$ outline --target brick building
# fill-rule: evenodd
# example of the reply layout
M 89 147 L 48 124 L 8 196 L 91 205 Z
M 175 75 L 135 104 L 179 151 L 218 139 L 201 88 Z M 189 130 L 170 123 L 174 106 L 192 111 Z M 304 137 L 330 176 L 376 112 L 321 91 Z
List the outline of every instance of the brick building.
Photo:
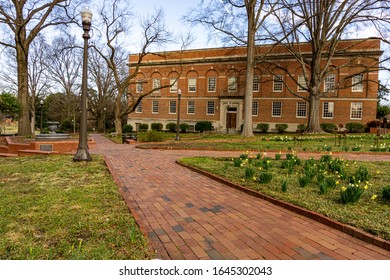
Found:
M 172 87 L 163 88 L 144 98 L 135 111 L 129 115 L 128 122 L 135 128 L 142 123 L 159 123 L 165 124 L 177 121 L 178 91 L 181 90 L 180 111 L 180 122 L 189 124 L 192 130 L 197 122 L 203 120 L 211 121 L 216 130 L 225 131 L 229 129 L 238 131 L 243 122 L 245 85 L 246 47 L 218 48 L 164 52 L 146 56 L 139 69 L 136 83 L 130 87 L 129 91 L 141 94 L 154 88 L 175 83 Z M 367 39 L 365 40 L 348 40 L 339 42 L 339 50 L 331 61 L 333 71 L 326 76 L 322 89 L 328 93 L 321 98 L 320 123 L 344 124 L 354 122 L 365 124 L 376 119 L 378 80 L 377 64 L 381 53 L 379 39 Z M 279 123 L 289 124 L 288 130 L 295 131 L 298 124 L 307 124 L 309 107 L 307 102 L 292 93 L 308 96 L 301 86 L 304 81 L 300 66 L 294 58 L 281 46 L 262 45 L 257 47 L 257 54 L 265 56 L 257 63 L 253 85 L 253 93 L 252 114 L 254 131 L 258 123 L 268 123 L 271 131 Z M 130 70 L 135 65 L 139 55 L 130 55 L 129 60 Z M 303 50 L 309 51 L 310 44 L 302 45 Z

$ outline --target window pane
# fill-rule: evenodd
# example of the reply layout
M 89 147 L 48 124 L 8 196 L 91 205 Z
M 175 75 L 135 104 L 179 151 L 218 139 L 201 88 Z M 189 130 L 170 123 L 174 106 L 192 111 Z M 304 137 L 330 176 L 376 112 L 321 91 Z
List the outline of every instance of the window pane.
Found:
M 196 92 L 196 83 L 197 79 L 195 78 L 189 78 L 188 81 L 188 92 Z
M 216 90 L 216 77 L 208 77 L 208 92 L 215 92 Z
M 152 113 L 158 113 L 159 111 L 159 104 L 158 100 L 153 100 L 152 107 Z
M 323 118 L 333 118 L 334 112 L 334 103 L 332 102 L 324 102 L 323 105 Z
M 176 101 L 174 100 L 175 101 L 170 101 L 169 106 L 169 113 L 172 114 L 176 114 Z
M 297 111 L 296 113 L 297 117 L 306 117 L 307 115 L 307 103 L 305 102 L 297 102 Z
M 138 113 L 142 113 L 142 100 L 137 106 L 135 110 L 137 114 Z
M 362 119 L 362 103 L 358 102 L 352 102 L 351 105 L 351 119 Z
M 236 92 L 237 88 L 237 78 L 235 77 L 229 77 L 228 80 L 228 92 Z
M 172 86 L 170 88 L 170 92 L 177 92 L 178 87 L 177 82 L 179 81 L 175 78 L 170 78 L 170 83 Z
M 143 80 L 137 80 L 136 87 L 136 93 L 142 93 L 143 91 Z
M 335 75 L 333 74 L 331 74 L 327 76 L 326 75 L 324 87 L 325 92 L 330 91 L 334 91 L 335 85 Z
M 195 114 L 195 101 L 188 101 L 187 106 L 187 113 L 190 114 Z
M 258 116 L 258 101 L 254 101 L 252 104 L 252 116 Z
M 273 91 L 276 92 L 282 92 L 283 88 L 283 75 L 276 75 L 274 76 L 273 85 Z
M 260 80 L 258 76 L 254 76 L 253 81 L 253 90 L 254 92 L 258 92 L 260 88 Z
M 360 74 L 353 77 L 352 78 L 352 91 L 355 92 L 363 92 L 363 74 Z
M 298 76 L 298 90 L 299 92 L 303 92 L 307 90 L 303 89 L 306 87 L 306 82 L 304 76 Z
M 282 102 L 273 102 L 272 105 L 272 116 L 274 117 L 278 117 L 282 116 Z
M 215 114 L 215 110 L 214 101 L 208 101 L 207 104 L 207 115 L 213 115 Z
M 156 89 L 160 87 L 160 79 L 159 78 L 155 78 L 154 80 L 153 78 L 153 89 Z M 157 92 L 161 90 L 159 90 L 159 89 L 155 91 Z

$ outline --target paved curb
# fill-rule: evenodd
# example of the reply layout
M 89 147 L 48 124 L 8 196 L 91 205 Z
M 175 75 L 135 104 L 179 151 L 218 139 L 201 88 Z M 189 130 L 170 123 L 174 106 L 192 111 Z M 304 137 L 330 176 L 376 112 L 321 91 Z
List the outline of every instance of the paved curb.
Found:
M 387 250 L 390 251 L 390 242 L 384 239 L 377 237 L 357 228 L 341 223 L 323 215 L 306 209 L 287 202 L 282 201 L 260 193 L 248 188 L 234 183 L 214 174 L 208 172 L 192 166 L 176 161 L 176 163 L 191 170 L 224 184 L 228 186 L 244 192 L 250 195 L 270 202 L 276 205 L 294 212 L 309 218 L 352 236 L 359 239 Z

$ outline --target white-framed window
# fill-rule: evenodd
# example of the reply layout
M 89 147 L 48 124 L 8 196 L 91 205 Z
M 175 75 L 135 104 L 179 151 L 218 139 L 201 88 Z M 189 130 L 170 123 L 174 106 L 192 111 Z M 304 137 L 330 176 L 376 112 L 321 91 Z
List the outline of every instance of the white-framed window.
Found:
M 298 92 L 303 92 L 307 91 L 304 89 L 308 86 L 306 86 L 306 81 L 304 76 L 299 75 L 298 78 Z
M 253 81 L 253 92 L 259 92 L 260 90 L 260 80 L 259 76 L 254 76 Z
M 332 119 L 334 116 L 334 102 L 324 102 L 323 105 L 323 115 L 322 117 L 326 119 Z
M 190 99 L 187 103 L 187 114 L 195 114 L 195 101 L 191 100 Z
M 228 77 L 228 92 L 236 92 L 237 90 L 237 78 L 235 77 Z
M 215 102 L 213 101 L 207 101 L 207 105 L 206 112 L 207 115 L 214 115 L 215 113 Z
M 169 102 L 169 114 L 176 114 L 176 100 L 172 100 L 170 101 Z
M 159 87 L 160 89 L 160 79 L 158 78 L 154 78 L 153 77 L 152 82 L 153 89 L 159 89 L 154 91 L 156 92 L 159 92 L 160 91 Z
M 188 78 L 188 92 L 196 92 L 196 87 L 197 79 L 195 78 Z
M 274 75 L 273 78 L 273 91 L 276 92 L 282 92 L 283 90 L 283 75 Z
M 335 87 L 335 74 L 331 74 L 327 76 L 326 75 L 324 82 L 324 91 L 326 92 L 330 91 L 334 91 Z
M 136 93 L 142 93 L 143 91 L 143 80 L 139 79 L 138 81 L 137 79 L 136 86 Z
M 136 113 L 142 113 L 142 99 L 137 106 L 135 110 Z
M 281 117 L 282 115 L 282 102 L 278 101 L 274 101 L 276 102 L 272 102 L 272 117 Z
M 363 92 L 363 74 L 359 74 L 352 77 L 352 92 Z
M 258 106 L 259 102 L 257 101 L 253 101 L 252 104 L 252 116 L 258 116 Z
M 306 118 L 307 116 L 307 103 L 303 101 L 299 101 L 298 103 L 297 101 L 296 112 L 296 117 L 299 118 Z
M 176 78 L 170 78 L 170 83 L 172 86 L 170 88 L 170 92 L 177 92 L 178 88 L 178 79 Z
M 152 113 L 154 114 L 158 114 L 159 112 L 159 101 L 157 100 L 153 100 L 152 103 Z
M 216 90 L 216 77 L 208 77 L 208 87 L 207 85 L 208 92 L 215 92 Z
M 362 118 L 362 106 L 363 106 L 361 102 L 352 102 L 351 105 L 350 118 L 352 119 L 361 120 Z

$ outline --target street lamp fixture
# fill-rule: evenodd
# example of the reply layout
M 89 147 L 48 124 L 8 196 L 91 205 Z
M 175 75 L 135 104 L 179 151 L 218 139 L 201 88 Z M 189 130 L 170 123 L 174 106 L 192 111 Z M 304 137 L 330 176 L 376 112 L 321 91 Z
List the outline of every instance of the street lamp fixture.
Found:
M 174 140 L 180 140 L 180 136 L 179 132 L 180 128 L 180 104 L 181 96 L 182 92 L 181 89 L 178 89 L 178 105 L 177 109 L 178 107 L 177 114 L 177 124 L 176 135 L 176 139 Z
M 40 110 L 41 108 L 40 121 L 40 134 L 42 134 L 43 130 L 42 131 L 43 127 L 43 119 L 42 121 L 43 115 L 43 109 L 44 101 L 42 100 L 40 100 L 40 108 L 41 106 Z
M 83 37 L 84 41 L 83 68 L 82 81 L 81 109 L 80 128 L 78 149 L 76 154 L 73 159 L 75 161 L 91 161 L 92 159 L 90 155 L 88 150 L 87 139 L 87 111 L 86 107 L 87 93 L 87 73 L 88 51 L 88 41 L 90 38 L 89 32 L 91 28 L 92 16 L 93 16 L 92 12 L 88 9 L 84 9 L 81 13 L 82 22 L 82 26 L 84 31 Z

